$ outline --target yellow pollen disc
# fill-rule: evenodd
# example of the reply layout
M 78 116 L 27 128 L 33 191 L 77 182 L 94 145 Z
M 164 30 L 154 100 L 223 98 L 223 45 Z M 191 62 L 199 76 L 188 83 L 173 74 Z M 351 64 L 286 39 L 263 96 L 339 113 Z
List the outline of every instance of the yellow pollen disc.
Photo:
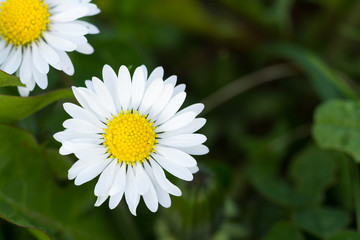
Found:
M 137 162 L 142 162 L 146 159 L 148 159 L 150 155 L 154 150 L 155 144 L 157 143 L 156 139 L 155 126 L 153 126 L 153 122 L 149 122 L 146 115 L 143 116 L 137 112 L 126 111 L 125 114 L 122 110 L 117 116 L 113 116 L 112 120 L 108 120 L 107 127 L 103 136 L 105 140 L 103 144 L 108 148 L 108 153 L 119 161 L 134 165 Z
M 14 45 L 24 45 L 33 41 L 37 39 L 42 35 L 43 31 L 47 29 L 47 25 L 49 22 L 49 18 L 48 5 L 42 0 L 7 0 L 2 2 L 0 6 L 0 34 L 1 38 L 10 43 Z

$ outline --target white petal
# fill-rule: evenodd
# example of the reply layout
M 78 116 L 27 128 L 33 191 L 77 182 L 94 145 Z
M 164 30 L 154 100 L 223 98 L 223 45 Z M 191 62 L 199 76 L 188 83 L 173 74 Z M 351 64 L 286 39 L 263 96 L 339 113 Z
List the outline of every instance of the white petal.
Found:
M 171 84 L 173 88 L 175 87 L 177 80 L 177 76 L 175 75 L 173 75 L 171 76 L 165 80 L 166 85 L 167 84 Z
M 159 126 L 156 130 L 158 132 L 163 132 L 176 130 L 183 127 L 187 125 L 195 119 L 196 115 L 194 112 L 187 112 L 180 115 L 175 116 L 171 119 Z
M 187 168 L 196 166 L 197 164 L 196 160 L 191 156 L 188 154 L 177 149 L 165 147 L 158 145 L 156 148 L 156 152 L 163 156 L 163 158 L 167 160 L 168 161 L 172 162 L 175 164 L 180 165 Z
M 0 51 L 0 64 L 4 63 L 5 59 L 6 61 L 8 57 L 10 52 L 11 52 L 12 48 L 12 46 L 10 43 L 6 48 Z
M 75 143 L 67 141 L 63 141 L 62 144 L 63 144 L 59 151 L 61 155 L 66 155 L 71 153 L 75 153 L 75 154 L 80 151 L 92 149 L 105 149 L 103 146 L 95 144 L 87 143 Z
M 70 58 L 69 57 L 65 52 L 60 50 L 56 50 L 57 54 L 59 55 L 62 66 L 62 70 L 68 75 L 71 76 L 73 75 L 75 70 Z
M 101 205 L 105 202 L 108 197 L 107 195 L 103 196 L 99 196 L 96 201 L 94 205 L 95 206 L 97 207 Z
M 155 189 L 158 201 L 163 207 L 167 208 L 171 206 L 171 200 L 169 195 L 167 191 L 166 191 L 160 187 L 155 179 L 154 174 L 150 166 L 147 162 L 144 162 L 145 169 L 149 176 L 153 184 L 154 188 Z M 181 195 L 181 191 L 179 190 L 180 191 L 180 195 Z
M 151 182 L 150 178 L 149 181 L 149 188 L 148 190 L 143 196 L 144 201 L 149 210 L 153 212 L 156 212 L 158 208 L 158 200 L 156 192 L 152 183 Z
M 199 145 L 203 143 L 207 140 L 205 136 L 201 134 L 184 134 L 180 135 L 177 135 L 161 139 L 158 139 L 158 143 L 161 144 L 168 146 L 175 147 L 191 147 Z
M 85 43 L 85 44 L 78 45 L 76 49 L 77 52 L 84 54 L 89 55 L 93 53 L 94 53 L 94 49 L 89 43 Z
M 193 179 L 193 177 L 190 171 L 186 168 L 180 165 L 173 163 L 173 161 L 170 161 L 157 154 L 153 154 L 154 159 L 167 171 L 173 175 L 177 177 L 186 181 L 192 181 Z
M 116 115 L 117 113 L 114 102 L 112 98 L 112 96 L 110 92 L 103 82 L 99 79 L 95 77 L 93 77 L 92 80 L 94 89 L 97 95 L 102 101 L 104 103 L 103 106 L 104 107 L 113 115 Z
M 129 209 L 132 214 L 136 216 L 136 209 L 140 199 L 140 195 L 138 194 L 135 182 L 135 178 L 133 170 L 131 166 L 128 166 L 127 173 L 126 185 L 125 192 L 125 198 L 128 205 Z
M 139 66 L 141 67 L 143 72 L 145 81 L 147 81 L 148 72 L 146 66 L 144 65 Z
M 193 133 L 197 131 L 205 125 L 206 121 L 206 119 L 202 118 L 197 118 L 192 121 L 192 122 L 185 126 L 179 129 L 172 131 L 167 131 L 163 133 L 158 134 L 159 139 L 160 138 L 164 138 L 171 137 L 177 135 L 188 134 Z
M 20 67 L 19 75 L 20 77 L 21 82 L 26 84 L 27 83 L 31 80 L 32 76 L 32 59 L 31 55 L 30 48 L 25 48 L 24 51 L 22 63 Z
M 62 64 L 60 64 L 60 58 L 56 51 L 41 39 L 39 42 L 39 52 L 43 59 L 52 66 L 57 69 L 60 70 L 62 69 Z
M 68 179 L 71 180 L 77 177 L 77 176 L 81 171 L 90 166 L 96 164 L 105 160 L 105 158 L 94 158 L 92 159 L 81 159 L 75 162 L 68 171 Z
M 85 35 L 90 31 L 86 27 L 80 24 L 72 23 L 74 22 L 60 23 L 59 22 L 51 25 L 51 31 L 54 31 L 69 35 Z
M 163 90 L 164 85 L 162 79 L 158 78 L 152 82 L 146 90 L 139 109 L 139 112 L 144 113 L 148 110 L 159 97 Z
M 118 88 L 117 86 L 119 99 L 120 100 L 122 107 L 124 110 L 125 111 L 129 109 L 129 106 L 132 88 L 131 81 L 131 77 L 129 71 L 126 67 L 122 65 L 119 69 L 118 77 L 119 81 Z
M 163 110 L 159 115 L 156 120 L 156 124 L 159 125 L 170 119 L 170 118 L 174 116 L 174 115 L 179 109 L 185 100 L 186 96 L 186 92 L 182 92 L 172 98 Z
M 91 180 L 100 174 L 104 169 L 112 160 L 108 159 L 104 161 L 102 161 L 100 162 L 90 166 L 81 171 L 77 177 L 75 179 L 75 185 L 81 185 Z
M 9 56 L 9 60 L 4 64 L 3 71 L 8 72 L 6 73 L 12 74 L 16 72 L 19 67 L 21 63 L 22 57 L 22 49 L 23 48 L 19 47 L 15 49 L 14 49 L 10 55 Z
M 202 112 L 204 108 L 204 104 L 200 103 L 195 103 L 197 104 L 193 104 L 183 109 L 176 114 L 181 114 L 187 112 L 195 112 L 197 116 L 198 115 Z
M 116 74 L 112 68 L 108 65 L 107 64 L 103 66 L 102 74 L 104 83 L 111 94 L 113 100 L 116 108 L 117 112 L 120 112 L 121 110 L 121 104 L 117 91 L 117 86 L 119 83 L 119 81 Z
M 33 77 L 37 85 L 42 89 L 46 89 L 48 85 L 48 81 L 47 74 L 43 74 L 39 72 L 35 69 L 33 69 Z
M 170 100 L 172 95 L 173 89 L 173 87 L 169 84 L 165 84 L 162 93 L 152 106 L 149 112 L 149 118 L 152 119 L 153 119 L 163 110 Z
M 19 92 L 20 96 L 25 97 L 29 96 L 30 91 L 29 90 L 27 87 L 17 87 Z
M 159 78 L 162 79 L 163 79 L 164 70 L 163 67 L 159 66 L 160 67 L 155 68 L 150 75 L 147 81 L 146 86 L 149 86 L 154 80 Z
M 63 11 L 57 14 L 50 16 L 50 21 L 53 22 L 70 22 L 82 17 L 86 16 L 86 15 L 89 11 L 88 7 L 84 6 L 79 6 L 77 7 L 68 9 L 67 11 Z
M 165 174 L 163 170 L 158 164 L 157 162 L 150 158 L 151 168 L 150 170 L 154 173 L 153 174 L 156 181 L 162 189 L 171 194 L 175 196 L 181 196 L 181 191 L 177 186 L 173 184 L 167 179 Z
M 73 51 L 76 49 L 77 45 L 72 42 L 68 40 L 55 35 L 48 32 L 44 32 L 43 34 L 44 38 L 48 44 L 57 49 L 65 51 Z
M 94 25 L 84 21 L 79 20 L 75 20 L 77 21 L 74 21 L 74 23 L 80 24 L 84 26 L 88 29 L 88 33 L 91 34 L 98 34 L 100 32 L 98 28 Z
M 109 195 L 112 196 L 119 193 L 120 192 L 124 192 L 126 184 L 126 164 L 121 164 L 123 165 L 118 164 L 117 167 L 117 172 L 112 186 L 109 191 Z
M 197 173 L 199 171 L 199 167 L 197 166 L 189 168 L 188 168 L 191 172 L 193 174 Z
M 42 74 L 47 74 L 49 71 L 49 66 L 47 62 L 43 59 L 41 55 L 38 47 L 36 43 L 33 43 L 32 46 L 32 57 L 33 63 L 36 68 L 37 71 Z
M 7 42 L 5 40 L 1 39 L 0 40 L 0 51 L 2 51 L 6 46 Z
M 100 147 L 102 146 L 95 148 L 94 147 L 90 148 L 86 148 L 82 150 L 78 151 L 75 152 L 75 156 L 80 159 L 88 159 L 86 160 L 95 159 L 107 159 L 109 154 L 107 153 L 107 149 L 104 147 Z
M 115 173 L 117 162 L 118 161 L 113 160 L 112 161 L 104 170 L 101 174 L 97 183 L 94 190 L 94 194 L 97 196 L 109 195 L 108 193 L 111 186 L 114 180 Z
M 63 126 L 68 129 L 81 133 L 100 133 L 100 134 L 104 132 L 104 130 L 98 127 L 87 121 L 80 119 L 68 119 L 63 122 Z
M 79 36 L 69 35 L 57 33 L 54 33 L 52 34 L 60 38 L 68 40 L 76 45 L 76 48 L 73 50 L 77 50 L 76 49 L 79 45 L 83 45 L 87 43 L 88 43 L 87 38 L 84 36 Z
M 134 111 L 137 110 L 140 104 L 144 94 L 145 86 L 145 81 L 143 69 L 141 67 L 137 67 L 139 68 L 136 68 L 132 79 L 132 91 L 131 96 L 132 108 Z
M 125 191 L 122 191 L 110 197 L 109 203 L 109 207 L 110 209 L 114 209 L 120 202 L 123 196 L 124 192 Z
M 192 155 L 204 155 L 208 153 L 209 152 L 209 148 L 207 146 L 203 145 L 198 145 L 200 146 L 188 147 L 184 147 L 186 148 L 181 147 L 181 148 L 179 147 L 178 149 Z
M 106 105 L 95 93 L 88 89 L 79 87 L 80 88 L 73 88 L 74 93 L 75 93 L 75 91 L 78 96 L 75 97 L 78 99 L 78 97 L 82 98 L 86 103 L 86 104 L 98 117 L 101 121 L 106 122 L 104 118 L 110 119 L 112 116 L 108 109 L 104 108 L 104 105 Z M 86 108 L 85 106 L 82 107 Z
M 85 80 L 85 85 L 87 89 L 88 87 L 88 89 L 93 91 L 94 93 L 95 91 L 95 89 L 94 88 L 91 80 Z
M 174 96 L 185 91 L 186 85 L 184 84 L 180 84 L 174 88 L 173 96 Z
M 63 106 L 65 110 L 69 115 L 75 119 L 81 119 L 87 121 L 101 129 L 106 128 L 106 125 L 100 121 L 90 112 L 79 106 L 72 103 L 64 103 Z
M 140 163 L 137 163 L 134 168 L 135 174 L 135 181 L 138 192 L 140 195 L 144 195 L 149 189 L 150 185 L 149 184 L 150 178 L 149 180 L 148 176 Z
M 99 135 L 97 134 L 80 133 L 66 129 L 65 130 L 57 133 L 52 136 L 59 142 L 66 141 L 70 141 L 78 139 L 84 140 L 89 139 L 99 139 L 102 141 L 103 141 Z

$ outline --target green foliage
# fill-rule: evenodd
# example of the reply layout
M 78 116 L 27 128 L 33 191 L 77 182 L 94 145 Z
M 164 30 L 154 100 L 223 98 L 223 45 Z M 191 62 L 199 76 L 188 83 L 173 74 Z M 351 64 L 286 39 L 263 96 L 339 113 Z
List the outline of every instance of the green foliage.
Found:
M 0 70 L 0 87 L 11 86 L 24 86 L 21 82 L 19 78 L 8 74 Z
M 48 105 L 60 99 L 73 97 L 72 91 L 68 89 L 58 90 L 41 95 L 30 97 L 25 97 L 27 98 L 22 97 L 5 95 L 0 95 L 0 123 L 8 123 L 17 121 L 26 117 L 34 113 Z
M 265 197 L 279 205 L 290 208 L 297 208 L 320 203 L 323 197 L 324 192 L 335 179 L 336 169 L 336 160 L 342 157 L 340 155 L 320 150 L 314 147 L 309 147 L 300 152 L 292 161 L 288 171 L 289 177 L 293 180 L 294 186 L 288 183 L 287 181 L 276 176 L 276 172 L 270 173 L 266 173 L 268 166 L 260 162 L 254 164 L 250 172 L 250 176 L 255 188 Z
M 360 105 L 358 102 L 341 100 L 333 100 L 325 103 L 318 107 L 315 113 L 315 123 L 313 129 L 313 136 L 319 146 L 326 149 L 332 149 L 345 152 L 352 156 L 357 162 L 360 162 L 360 150 L 359 146 L 360 142 Z
M 279 57 L 288 59 L 292 62 L 308 75 L 315 90 L 320 97 L 325 100 L 342 96 L 348 96 L 352 98 L 356 97 L 355 93 L 345 84 L 342 81 L 334 72 L 333 70 L 322 61 L 320 57 L 308 50 L 297 46 L 283 43 L 284 44 L 277 44 L 266 46 L 263 50 L 268 54 Z
M 18 97 L 16 86 L 23 86 L 18 78 L 0 71 L 0 217 L 0 239 L 58 239 L 63 240 L 86 239 L 130 239 L 295 240 L 360 240 L 360 181 L 357 174 L 360 160 L 360 106 L 358 100 L 360 89 L 360 56 L 359 52 L 360 28 L 360 2 L 355 0 L 220 0 L 216 1 L 196 0 L 124 0 L 102 0 L 93 2 L 99 6 L 101 14 L 85 19 L 97 26 L 101 33 L 86 37 L 95 50 L 94 54 L 86 55 L 75 52 L 68 53 L 76 69 L 73 77 L 53 69 L 48 73 L 49 87 L 45 90 L 35 88 L 30 97 Z M 182 182 L 168 176 L 171 181 L 180 187 L 183 193 L 181 197 L 172 197 L 172 206 L 168 209 L 160 207 L 157 213 L 148 212 L 141 199 L 136 218 L 129 213 L 124 199 L 115 210 L 110 211 L 106 205 L 99 208 L 93 207 L 95 180 L 78 187 L 67 179 L 67 172 L 75 158 L 58 155 L 59 143 L 52 138 L 54 133 L 63 129 L 62 123 L 68 116 L 62 107 L 62 100 L 73 97 L 70 86 L 84 86 L 84 80 L 96 76 L 101 78 L 103 64 L 110 64 L 115 70 L 121 65 L 127 65 L 132 70 L 144 63 L 150 71 L 157 66 L 164 66 L 164 79 L 174 74 L 178 76 L 178 83 L 186 83 L 187 105 L 197 102 L 206 102 L 210 98 L 215 105 L 207 104 L 203 113 L 208 122 L 201 131 L 206 135 L 210 153 L 206 156 L 196 156 L 200 169 L 191 182 Z
M 39 146 L 31 136 L 23 130 L 5 125 L 0 125 L 0 140 L 2 143 L 0 147 L 0 176 L 0 207 L 1 217 L 17 225 L 41 230 L 54 239 L 112 239 L 114 231 L 110 226 L 106 213 L 100 209 L 94 209 L 91 205 L 95 198 L 92 194 L 91 186 L 87 186 L 83 188 L 77 188 L 71 184 L 62 184 L 63 178 L 55 178 L 52 174 L 54 164 L 49 162 L 57 161 L 57 167 L 64 166 L 59 169 L 67 169 L 70 165 L 69 160 L 63 157 L 55 156 L 54 152 L 47 150 L 42 146 Z M 19 147 L 27 151 L 18 151 Z M 39 237 L 39 232 L 35 234 Z
M 360 240 L 360 234 L 358 232 L 352 231 L 346 230 L 348 231 L 342 231 L 335 234 L 328 238 L 325 239 L 327 240 Z
M 288 239 L 297 240 L 303 240 L 305 239 L 303 235 L 301 233 L 293 224 L 286 222 L 278 222 L 273 225 L 273 226 L 262 240 L 290 240 Z
M 321 238 L 328 237 L 334 233 L 345 228 L 349 224 L 350 220 L 350 216 L 349 216 L 348 212 L 338 209 L 326 207 L 319 208 L 303 210 L 296 212 L 293 216 L 293 220 L 298 226 L 302 228 L 306 231 L 312 234 Z

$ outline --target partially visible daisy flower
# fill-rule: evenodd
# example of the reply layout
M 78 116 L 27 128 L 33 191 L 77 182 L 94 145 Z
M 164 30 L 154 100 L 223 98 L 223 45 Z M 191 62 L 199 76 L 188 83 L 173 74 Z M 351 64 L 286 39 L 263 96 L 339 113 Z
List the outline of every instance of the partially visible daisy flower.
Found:
M 94 51 L 92 47 L 84 36 L 87 34 L 96 34 L 100 31 L 93 25 L 78 19 L 87 16 L 91 16 L 99 13 L 100 11 L 95 4 L 91 3 L 91 0 L 0 0 L 0 69 L 10 74 L 16 74 L 27 87 L 18 87 L 21 96 L 27 96 L 33 90 L 36 84 L 42 89 L 46 88 L 48 84 L 47 74 L 49 70 L 49 65 L 70 75 L 74 75 L 74 67 L 69 57 L 66 52 L 76 51 L 85 54 L 90 54 Z
M 163 169 L 175 176 L 186 181 L 191 181 L 194 173 L 198 171 L 197 162 L 191 155 L 202 155 L 208 153 L 208 149 L 203 143 L 207 140 L 204 135 L 196 133 L 205 123 L 205 118 L 195 118 L 204 108 L 203 104 L 194 104 L 179 111 L 186 97 L 184 83 L 176 86 L 177 76 L 172 76 L 163 81 L 163 68 L 157 67 L 148 78 L 146 66 L 137 67 L 132 77 L 125 66 L 121 66 L 117 75 L 110 66 L 105 65 L 103 69 L 103 81 L 95 77 L 85 82 L 87 87 L 73 87 L 73 92 L 81 107 L 71 103 L 64 103 L 64 109 L 72 118 L 65 121 L 62 125 L 67 129 L 54 135 L 55 139 L 62 143 L 60 154 L 65 155 L 73 153 L 79 159 L 68 171 L 69 180 L 75 179 L 75 185 L 80 185 L 87 182 L 100 175 L 94 191 L 97 198 L 95 206 L 99 206 L 109 198 L 109 208 L 114 209 L 124 196 L 132 215 L 136 215 L 136 209 L 142 196 L 147 207 L 153 212 L 157 211 L 159 202 L 163 207 L 170 207 L 171 201 L 169 194 L 177 196 L 182 195 L 180 189 L 168 180 Z

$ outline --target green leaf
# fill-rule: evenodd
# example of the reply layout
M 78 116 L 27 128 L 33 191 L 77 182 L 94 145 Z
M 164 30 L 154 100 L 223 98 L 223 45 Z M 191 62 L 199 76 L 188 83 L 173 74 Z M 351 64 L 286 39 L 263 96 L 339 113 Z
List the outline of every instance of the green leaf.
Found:
M 17 225 L 29 228 L 35 228 L 41 230 L 47 234 L 53 239 L 115 239 L 116 235 L 113 233 L 117 228 L 112 225 L 111 219 L 107 217 L 106 207 L 102 208 L 96 208 L 92 206 L 95 201 L 95 196 L 93 196 L 93 184 L 88 183 L 85 186 L 77 187 L 70 181 L 61 181 L 58 177 L 53 175 L 51 170 L 52 166 L 59 166 L 62 164 L 55 164 L 50 166 L 49 162 L 54 161 L 63 161 L 70 165 L 66 159 L 62 159 L 60 156 L 54 157 L 54 151 L 49 152 L 37 144 L 33 138 L 26 132 L 17 128 L 0 124 L 0 167 L 0 214 L 2 218 Z M 37 234 L 39 237 L 44 235 Z
M 269 158 L 265 161 L 254 162 L 250 169 L 250 178 L 253 185 L 257 191 L 269 200 L 281 206 L 291 208 L 297 208 L 311 205 L 319 203 L 322 199 L 324 192 L 327 188 L 334 180 L 337 167 L 336 163 L 342 155 L 336 154 L 319 149 L 313 146 L 306 148 L 298 153 L 292 161 L 288 171 L 294 185 L 290 184 L 286 178 L 279 177 L 278 174 L 279 169 L 274 169 L 274 163 L 268 162 Z
M 270 201 L 274 202 L 279 205 L 286 207 L 293 208 L 297 208 L 304 205 L 306 198 L 302 195 L 294 190 L 291 185 L 286 182 L 286 181 L 281 179 L 276 176 L 267 173 L 268 169 L 267 165 L 253 165 L 250 170 L 250 178 L 253 185 L 258 192 Z
M 300 227 L 306 231 L 318 237 L 323 238 L 328 237 L 346 227 L 350 222 L 350 215 L 346 212 L 342 210 L 333 208 L 325 207 L 320 208 L 303 210 L 295 213 L 293 217 L 293 221 Z
M 26 85 L 22 84 L 19 78 L 12 75 L 8 74 L 7 73 L 0 70 L 0 87 L 9 86 L 24 86 Z
M 288 239 L 295 240 L 305 240 L 304 236 L 302 234 L 293 224 L 286 222 L 276 222 L 269 231 L 262 239 L 263 240 L 290 240 Z
M 317 143 L 321 148 L 338 150 L 349 154 L 358 162 L 360 162 L 360 103 L 352 101 L 338 100 L 332 100 L 334 101 L 329 101 L 321 105 L 316 109 L 315 116 L 315 122 L 312 130 L 312 134 Z
M 0 123 L 9 123 L 17 121 L 26 117 L 32 114 L 50 104 L 60 99 L 69 98 L 73 97 L 72 91 L 69 89 L 61 89 L 63 90 L 58 90 L 41 95 L 30 97 L 22 97 L 16 96 L 0 95 Z
M 326 239 L 327 240 L 360 240 L 360 234 L 357 232 L 350 230 L 346 230 L 337 233 Z
M 292 62 L 308 75 L 315 90 L 321 99 L 325 99 L 338 98 L 342 96 L 346 96 L 350 98 L 355 99 L 356 95 L 351 88 L 342 81 L 338 76 L 334 74 L 330 67 L 325 64 L 320 57 L 308 50 L 304 48 L 299 47 L 295 45 L 287 44 L 273 44 L 268 46 L 263 49 L 264 53 L 267 54 L 288 59 Z
M 295 184 L 297 191 L 307 198 L 311 202 L 319 202 L 323 196 L 326 189 L 330 184 L 334 182 L 335 178 L 336 170 L 336 162 L 340 156 L 331 152 L 324 151 L 312 146 L 312 147 L 307 148 L 299 153 L 292 162 L 290 168 L 290 176 L 293 180 Z

